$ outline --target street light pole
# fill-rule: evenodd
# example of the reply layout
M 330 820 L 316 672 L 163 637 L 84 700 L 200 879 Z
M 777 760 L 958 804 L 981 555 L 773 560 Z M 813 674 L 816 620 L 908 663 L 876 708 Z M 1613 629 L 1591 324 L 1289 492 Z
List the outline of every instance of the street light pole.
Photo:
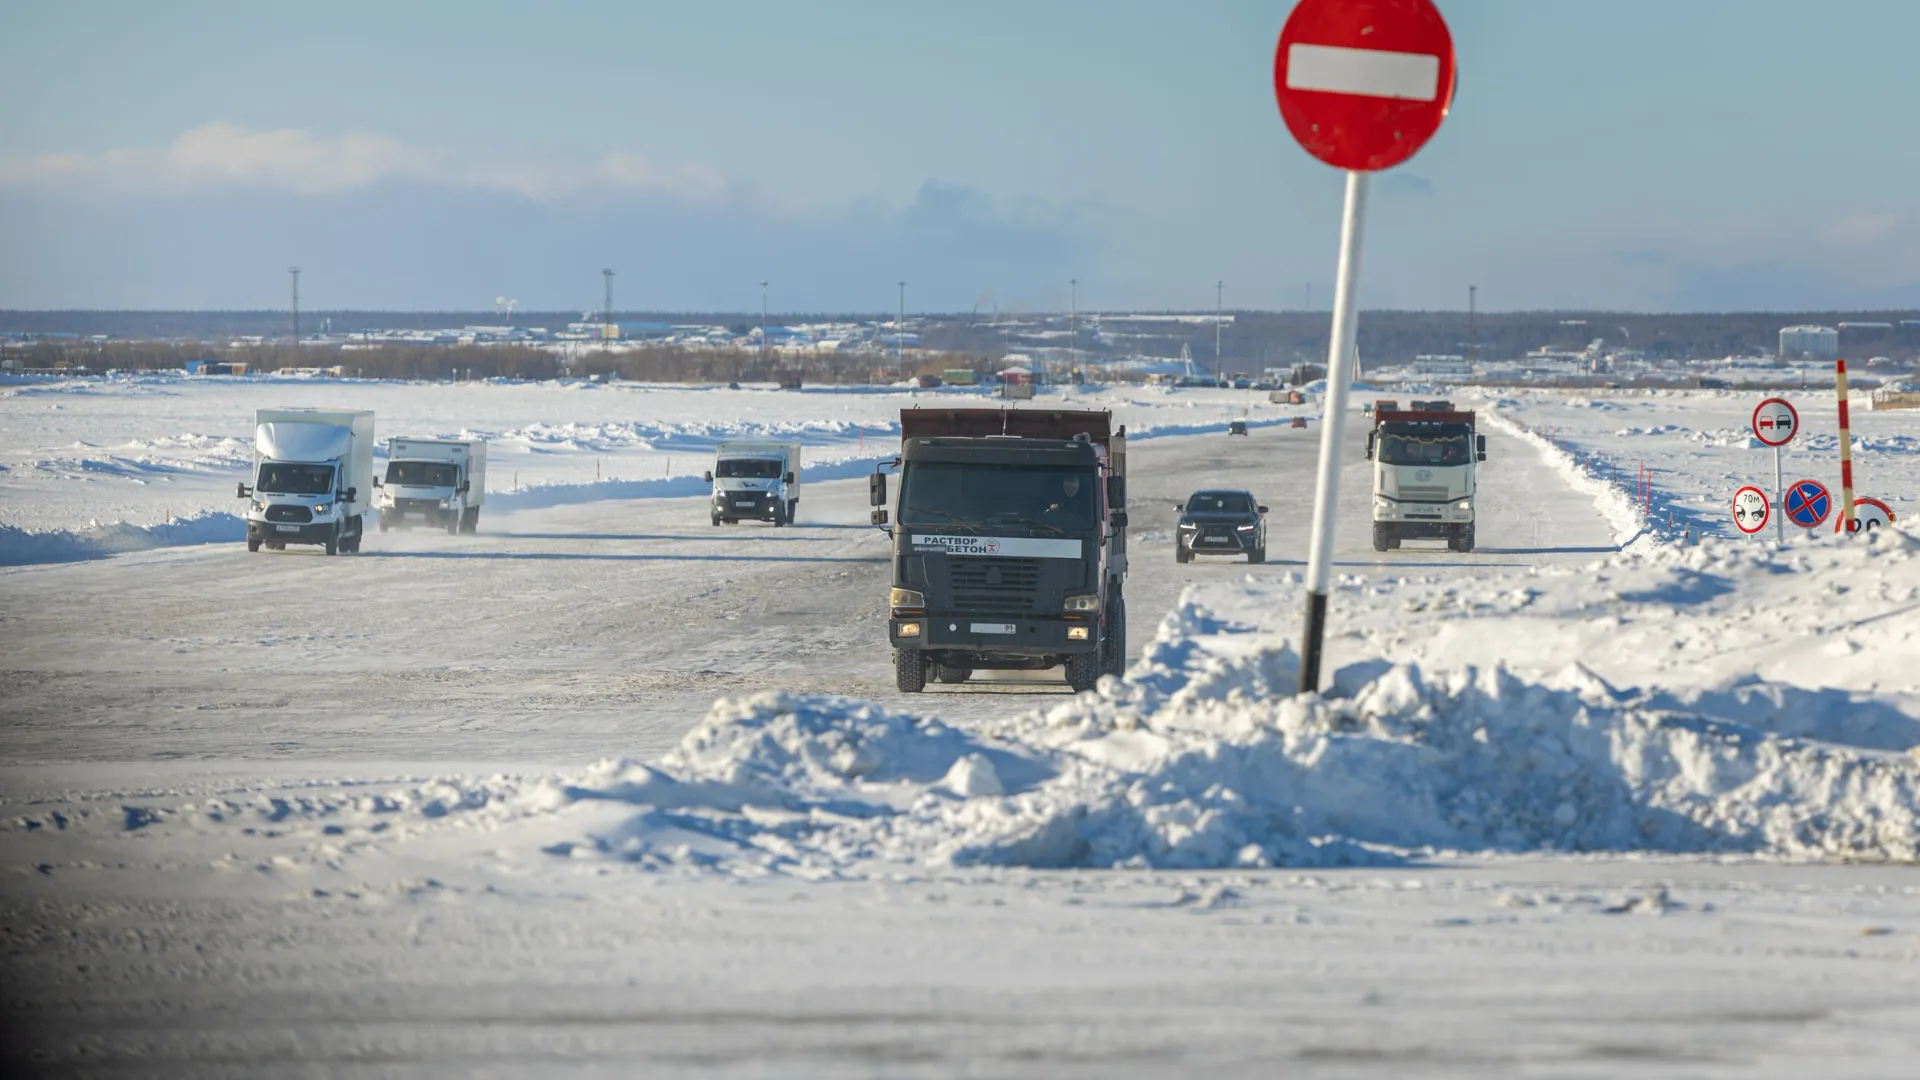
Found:
M 1070 331 L 1069 378 L 1072 378 L 1072 369 L 1077 366 L 1077 278 L 1070 280 Z
M 1469 382 L 1473 378 L 1475 354 L 1477 341 L 1475 330 L 1475 321 L 1477 294 L 1477 285 L 1469 285 L 1469 335 L 1467 359 L 1467 375 Z
M 896 325 L 896 361 L 900 371 L 900 377 L 904 381 L 906 377 L 904 358 L 904 295 L 907 282 L 901 279 L 898 283 L 899 291 L 899 304 Z
M 1221 330 L 1223 311 L 1223 281 L 1216 281 L 1216 379 L 1224 377 L 1224 371 L 1221 340 Z
M 767 355 L 767 335 L 768 307 L 767 297 L 768 281 L 764 280 L 759 283 L 762 289 L 762 318 L 760 324 L 760 360 L 764 368 Z

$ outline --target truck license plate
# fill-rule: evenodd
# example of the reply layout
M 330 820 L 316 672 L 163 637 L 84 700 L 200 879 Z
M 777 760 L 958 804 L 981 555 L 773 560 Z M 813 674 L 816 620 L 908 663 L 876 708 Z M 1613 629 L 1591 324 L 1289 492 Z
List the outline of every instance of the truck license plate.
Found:
M 276 525 L 276 530 L 282 532 L 299 532 L 300 526 L 295 525 L 283 525 Z
M 1015 624 L 995 623 L 972 623 L 970 628 L 973 633 L 986 634 L 1014 634 L 1016 630 Z

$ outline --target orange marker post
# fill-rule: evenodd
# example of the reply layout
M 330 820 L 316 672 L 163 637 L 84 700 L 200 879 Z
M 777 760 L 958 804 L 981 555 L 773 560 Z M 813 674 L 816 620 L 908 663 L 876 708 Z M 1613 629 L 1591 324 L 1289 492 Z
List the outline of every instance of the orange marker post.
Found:
M 1838 417 L 1841 472 L 1841 508 L 1844 515 L 1840 530 L 1850 535 L 1857 529 L 1853 484 L 1850 439 L 1850 427 L 1846 364 L 1843 358 L 1836 360 L 1836 391 L 1838 399 Z

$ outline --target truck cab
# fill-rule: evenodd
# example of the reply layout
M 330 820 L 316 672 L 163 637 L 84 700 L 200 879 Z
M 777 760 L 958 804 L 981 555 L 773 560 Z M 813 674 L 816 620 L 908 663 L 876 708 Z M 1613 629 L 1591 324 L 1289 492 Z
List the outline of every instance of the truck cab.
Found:
M 257 552 L 262 546 L 278 550 L 290 543 L 320 545 L 328 555 L 360 551 L 364 510 L 372 495 L 373 412 L 305 409 L 261 409 L 256 414 L 252 484 L 237 484 L 237 497 L 249 500 L 246 514 L 248 551 Z
M 475 532 L 485 495 L 486 443 L 482 440 L 452 440 L 396 437 L 389 440 L 384 482 L 377 478 L 380 531 L 406 526 L 410 519 L 445 529 L 449 534 Z
M 1474 412 L 1455 409 L 1448 401 L 1416 401 L 1412 409 L 1401 410 L 1394 401 L 1376 402 L 1366 452 L 1373 465 L 1372 517 L 1374 549 L 1380 552 L 1399 548 L 1405 539 L 1444 539 L 1453 552 L 1471 552 L 1475 546 L 1476 465 L 1485 459 L 1485 436 L 1476 432 Z
M 903 411 L 898 501 L 893 511 L 889 641 L 894 650 L 897 688 L 919 693 L 929 680 L 962 684 L 977 670 L 1040 670 L 1063 665 L 1067 682 L 1076 692 L 1091 689 L 1101 674 L 1119 674 L 1125 665 L 1125 435 L 1104 411 L 913 409 Z M 875 525 L 889 523 L 887 475 L 877 472 L 870 481 Z
M 800 444 L 737 440 L 721 442 L 716 447 L 714 468 L 703 475 L 711 487 L 710 521 L 712 525 L 734 524 L 743 519 L 770 521 L 777 528 L 794 521 L 800 496 Z

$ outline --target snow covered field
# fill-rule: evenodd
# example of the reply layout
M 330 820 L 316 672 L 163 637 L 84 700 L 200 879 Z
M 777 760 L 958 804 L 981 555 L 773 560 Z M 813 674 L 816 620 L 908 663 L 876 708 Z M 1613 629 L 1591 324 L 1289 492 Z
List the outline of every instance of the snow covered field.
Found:
M 636 384 L 475 382 L 447 384 L 292 378 L 191 378 L 173 373 L 106 379 L 8 378 L 0 383 L 0 564 L 46 561 L 157 546 L 232 541 L 244 535 L 232 489 L 250 470 L 255 409 L 282 406 L 372 409 L 380 442 L 392 436 L 485 438 L 490 441 L 489 498 L 493 511 L 621 497 L 696 494 L 716 441 L 772 436 L 802 442 L 810 478 L 822 479 L 865 471 L 864 462 L 898 452 L 898 410 L 914 404 L 993 403 L 979 390 L 885 388 L 811 388 L 796 392 L 751 385 L 740 390 Z M 1231 418 L 1273 419 L 1296 410 L 1268 404 L 1264 392 L 1117 388 L 1047 395 L 1044 401 L 1110 409 L 1138 435 L 1218 428 Z
M 1831 386 L 1782 390 L 1770 394 L 1748 391 L 1502 391 L 1502 412 L 1578 455 L 1585 471 L 1631 494 L 1641 465 L 1651 468 L 1655 516 L 1663 526 L 1671 508 L 1677 530 L 1740 538 L 1731 518 L 1732 497 L 1740 486 L 1752 484 L 1773 493 L 1774 452 L 1751 437 L 1753 408 L 1766 396 L 1780 396 L 1794 404 L 1803 430 L 1783 449 L 1783 482 L 1811 479 L 1824 483 L 1838 500 L 1840 491 L 1836 398 Z M 1920 410 L 1869 410 L 1866 395 L 1855 395 L 1850 410 L 1856 496 L 1872 496 L 1888 504 L 1899 519 L 1920 519 Z M 1789 534 L 1806 535 L 1788 523 Z
M 711 530 L 698 489 L 654 488 L 667 455 L 749 425 L 808 433 L 824 462 L 882 455 L 903 395 L 338 383 L 325 394 L 393 394 L 385 412 L 425 433 L 489 430 L 545 498 L 508 505 L 478 537 L 385 536 L 360 559 L 248 554 L 232 543 L 0 569 L 3 913 L 10 989 L 4 1050 L 65 1070 L 199 1075 L 322 1072 L 830 1075 L 1910 1075 L 1920 1042 L 1920 547 L 1910 527 L 1866 537 L 1666 544 L 1566 453 L 1658 462 L 1662 486 L 1701 505 L 1753 451 L 1687 437 L 1728 427 L 1744 398 L 1516 395 L 1505 415 L 1569 447 L 1492 426 L 1477 553 L 1370 550 L 1357 424 L 1343 474 L 1328 694 L 1293 698 L 1307 506 L 1319 432 L 1264 426 L 1245 439 L 1178 431 L 1271 412 L 1262 395 L 1143 391 L 1105 395 L 1133 430 L 1158 429 L 1131 456 L 1133 667 L 1078 698 L 1043 680 L 1011 677 L 909 698 L 892 692 L 880 620 L 886 543 L 864 525 L 864 483 L 821 476 L 793 530 Z M 6 399 L 7 520 L 60 530 L 104 515 L 112 481 L 54 480 L 52 448 L 245 433 L 254 405 L 229 383 L 70 386 Z M 1267 566 L 1172 560 L 1171 505 L 1196 486 L 1245 485 L 1274 505 Z M 1920 479 L 1897 468 L 1912 422 L 1883 413 L 1857 466 L 1901 509 Z M 207 456 L 177 488 L 224 497 L 241 466 L 184 444 L 165 453 Z M 289 615 L 286 596 L 330 596 L 346 586 L 354 601 Z M 591 488 L 593 458 L 627 469 Z

